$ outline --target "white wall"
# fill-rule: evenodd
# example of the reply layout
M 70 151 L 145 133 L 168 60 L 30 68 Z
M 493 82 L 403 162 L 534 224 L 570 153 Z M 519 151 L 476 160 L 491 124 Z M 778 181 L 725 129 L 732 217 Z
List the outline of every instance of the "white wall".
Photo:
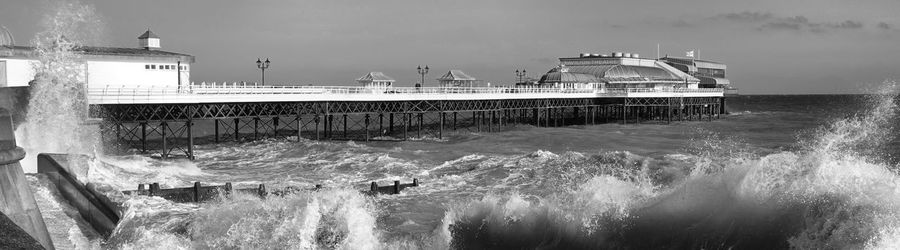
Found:
M 88 84 L 89 88 L 94 88 L 112 86 L 178 86 L 178 74 L 179 70 L 175 69 L 177 64 L 165 62 L 117 61 L 88 61 Z M 181 67 L 187 67 L 187 69 L 181 71 L 181 80 L 183 85 L 187 85 L 190 81 L 190 65 L 182 62 Z M 146 65 L 151 65 L 155 68 L 146 69 Z M 165 65 L 169 65 L 170 69 L 165 69 Z
M 177 63 L 172 62 L 154 61 L 109 61 L 89 60 L 86 65 L 87 69 L 87 83 L 89 88 L 102 88 L 108 85 L 113 86 L 148 86 L 152 85 L 157 86 L 178 86 L 178 74 L 179 70 L 175 70 Z M 28 83 L 34 79 L 35 73 L 34 67 L 38 60 L 1 58 L 0 61 L 6 61 L 7 86 L 11 87 L 28 86 Z M 182 85 L 188 85 L 190 82 L 190 65 L 185 62 L 180 65 L 186 68 L 181 71 L 181 81 Z M 153 65 L 156 69 L 146 69 L 146 65 Z M 164 69 L 163 65 L 169 65 L 171 69 Z
M 0 61 L 6 61 L 6 67 L 7 81 L 6 86 L 12 87 L 16 87 L 27 86 L 30 81 L 34 79 L 35 72 L 33 68 L 33 64 L 36 60 L 18 59 L 0 58 Z

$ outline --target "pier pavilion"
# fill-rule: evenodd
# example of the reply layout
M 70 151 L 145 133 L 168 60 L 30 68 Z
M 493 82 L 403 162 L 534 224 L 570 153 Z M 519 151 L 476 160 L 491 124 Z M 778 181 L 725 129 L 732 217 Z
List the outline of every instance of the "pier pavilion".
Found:
M 384 90 L 393 87 L 395 80 L 392 78 L 387 76 L 381 72 L 371 72 L 361 77 L 356 80 L 359 84 L 366 88 L 378 90 Z
M 448 71 L 446 74 L 436 79 L 439 81 L 439 86 L 444 87 L 476 87 L 477 79 L 471 76 L 460 70 L 454 70 L 456 69 Z
M 142 86 L 182 86 L 190 83 L 190 73 L 191 65 L 195 60 L 193 56 L 185 54 L 165 51 L 161 50 L 160 37 L 148 30 L 138 37 L 138 47 L 129 48 L 119 47 L 77 46 L 71 49 L 84 69 L 82 77 L 88 87 L 97 87 L 115 84 L 135 87 Z M 34 47 L 17 45 L 8 30 L 0 28 L 0 87 L 27 87 L 35 78 L 36 71 L 33 67 L 38 64 L 40 55 Z
M 598 87 L 615 88 L 698 88 L 700 80 L 690 74 L 681 71 L 662 61 L 654 59 L 640 58 L 638 54 L 615 52 L 609 55 L 603 54 L 582 54 L 578 57 L 559 58 L 560 66 L 552 69 L 541 78 L 541 83 L 545 85 L 575 87 L 589 87 L 594 88 Z

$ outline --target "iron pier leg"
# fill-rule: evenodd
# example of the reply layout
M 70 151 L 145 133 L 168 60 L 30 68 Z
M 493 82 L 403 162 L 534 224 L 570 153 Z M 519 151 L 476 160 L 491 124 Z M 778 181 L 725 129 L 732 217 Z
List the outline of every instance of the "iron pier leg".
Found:
M 278 116 L 272 118 L 273 124 L 273 132 L 274 136 L 273 137 L 277 138 L 278 136 L 279 118 Z
M 188 153 L 188 157 L 191 161 L 195 159 L 193 151 L 194 145 L 194 140 L 192 130 L 193 124 L 192 119 L 188 119 L 186 123 L 187 128 L 188 144 L 187 149 Z
M 316 140 L 320 140 L 319 126 L 320 122 L 320 117 L 317 113 L 315 117 L 314 116 L 315 129 L 314 127 L 315 138 Z
M 255 117 L 254 120 L 254 140 L 258 140 L 258 124 L 260 119 L 259 117 Z
M 348 139 L 347 128 L 347 123 L 348 119 L 347 118 L 347 114 L 343 114 L 343 135 L 344 139 Z
M 417 118 L 418 116 L 417 127 L 417 137 L 420 138 L 421 138 L 422 125 L 423 121 L 423 113 L 418 113 Z
M 370 114 L 366 114 L 365 117 L 365 141 L 368 142 L 369 140 L 369 128 L 370 118 Z
M 235 118 L 234 121 L 234 137 L 236 142 L 239 141 L 239 133 L 240 129 L 239 124 L 239 118 Z
M 378 134 L 382 136 L 384 135 L 383 123 L 384 119 L 383 113 L 379 113 L 379 127 Z
M 584 124 L 585 126 L 589 125 L 588 120 L 589 122 L 589 109 L 586 105 L 584 108 Z
M 161 157 L 162 159 L 166 159 L 168 155 L 167 146 L 166 134 L 167 126 L 166 122 L 162 122 L 160 126 L 162 127 L 161 133 L 162 141 L 162 150 Z
M 142 122 L 141 125 L 141 137 L 142 153 L 146 153 L 147 149 L 146 148 L 147 143 L 146 132 L 147 123 L 146 122 Z
M 457 128 L 457 113 L 459 112 L 454 111 L 453 114 L 453 122 L 452 129 L 455 131 Z
M 480 126 L 480 122 L 478 118 L 479 111 L 473 111 L 473 123 L 475 123 L 476 127 L 476 131 L 480 132 L 481 130 Z
M 404 127 L 404 133 L 403 131 L 404 140 L 408 140 L 408 130 L 410 126 L 411 122 L 411 114 L 407 113 L 404 113 L 403 116 L 406 121 L 407 119 L 407 123 Z
M 121 137 L 121 127 L 124 126 L 123 123 L 117 123 L 115 129 L 116 127 L 116 142 L 117 144 L 122 141 L 123 141 Z M 121 148 L 120 146 L 119 148 Z
M 394 132 L 394 113 L 389 113 L 389 129 L 388 133 L 391 134 L 395 133 Z
M 442 139 L 443 136 L 444 122 L 446 116 L 444 112 L 440 112 L 440 119 L 438 139 Z
M 332 139 L 334 138 L 333 129 L 334 129 L 333 118 L 334 115 L 330 114 L 328 115 L 327 124 L 327 130 L 326 135 L 327 139 Z
M 297 140 L 298 142 L 301 141 L 302 137 L 302 126 L 303 128 L 302 117 L 298 110 L 298 113 L 296 117 L 297 129 Z
M 539 115 L 538 112 L 539 112 L 538 108 L 534 108 L 532 111 L 532 113 L 533 123 L 535 127 L 539 127 L 540 125 Z
M 490 117 L 488 123 L 488 132 L 493 132 L 493 127 L 495 120 L 495 115 L 496 111 L 492 110 L 488 112 L 490 112 Z
M 622 125 L 627 124 L 627 116 L 626 111 L 626 107 L 623 103 L 621 111 L 622 119 Z
M 218 119 L 214 119 L 214 130 L 215 136 L 214 134 L 215 143 L 217 143 L 217 145 L 220 141 L 219 136 L 219 121 Z

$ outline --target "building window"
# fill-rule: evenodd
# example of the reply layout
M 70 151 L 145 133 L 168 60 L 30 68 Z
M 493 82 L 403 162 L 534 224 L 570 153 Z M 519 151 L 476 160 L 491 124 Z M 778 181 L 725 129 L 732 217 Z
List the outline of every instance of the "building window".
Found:
M 151 65 L 151 69 L 156 69 L 156 65 Z
M 150 69 L 150 65 L 145 65 L 145 69 Z

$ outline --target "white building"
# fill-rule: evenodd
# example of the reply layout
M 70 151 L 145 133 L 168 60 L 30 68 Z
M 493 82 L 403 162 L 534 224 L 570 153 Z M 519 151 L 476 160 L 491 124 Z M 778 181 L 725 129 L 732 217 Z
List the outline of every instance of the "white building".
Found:
M 173 86 L 188 85 L 190 81 L 190 69 L 195 57 L 190 55 L 164 51 L 160 50 L 160 38 L 149 30 L 138 38 L 139 47 L 129 48 L 82 46 L 73 49 L 84 68 L 83 79 L 90 89 L 108 86 Z M 0 87 L 28 86 L 35 77 L 34 67 L 39 63 L 34 47 L 16 45 L 12 35 L 4 28 L 0 28 Z

